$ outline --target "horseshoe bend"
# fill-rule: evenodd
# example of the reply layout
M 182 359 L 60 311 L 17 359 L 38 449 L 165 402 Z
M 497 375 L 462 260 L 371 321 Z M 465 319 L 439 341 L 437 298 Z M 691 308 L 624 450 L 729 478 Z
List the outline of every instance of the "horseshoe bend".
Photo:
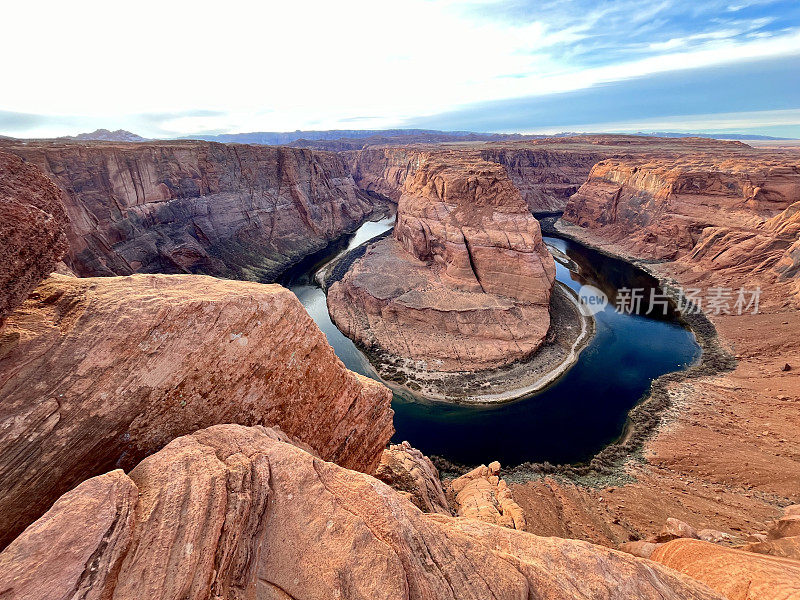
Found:
M 401 600 L 724 600 L 800 600 L 800 80 L 799 9 L 790 2 L 663 2 L 643 10 L 623 0 L 527 4 L 507 1 L 374 3 L 255 3 L 248 0 L 215 7 L 144 1 L 137 11 L 49 2 L 9 5 L 1 43 L 6 59 L 0 117 L 0 600 Z M 159 45 L 125 43 L 158 26 Z

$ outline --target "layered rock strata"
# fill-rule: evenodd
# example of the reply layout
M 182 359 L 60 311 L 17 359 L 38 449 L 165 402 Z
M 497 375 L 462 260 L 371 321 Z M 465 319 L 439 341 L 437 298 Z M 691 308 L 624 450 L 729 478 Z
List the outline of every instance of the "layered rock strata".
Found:
M 549 299 L 555 276 L 555 263 L 544 245 L 538 222 L 532 217 L 520 195 L 500 166 L 482 161 L 452 163 L 438 156 L 426 157 L 411 176 L 405 179 L 393 238 L 374 243 L 343 278 L 329 288 L 328 303 L 332 317 L 342 331 L 365 347 L 417 362 L 424 370 L 445 372 L 472 371 L 495 368 L 529 356 L 541 345 L 549 326 Z
M 281 440 L 266 428 L 220 425 L 175 440 L 139 464 L 127 477 L 118 470 L 87 481 L 63 497 L 0 555 L 0 588 L 15 598 L 44 600 L 80 594 L 88 598 L 318 598 L 377 599 L 552 598 L 632 598 L 716 600 L 722 598 L 705 586 L 662 566 L 582 542 L 537 537 L 468 519 L 423 514 L 404 498 L 374 478 L 325 462 Z
M 650 560 L 660 563 L 706 584 L 730 600 L 776 600 L 800 597 L 800 561 L 761 555 L 728 548 L 698 540 L 686 539 L 678 539 L 662 545 L 655 549 L 650 556 Z
M 67 250 L 67 241 L 65 233 L 66 217 L 59 195 L 59 190 L 37 169 L 13 155 L 0 152 L 0 325 L 8 313 L 24 301 L 30 291 L 53 270 Z
M 290 264 L 326 246 L 333 239 L 356 228 L 373 209 L 372 201 L 357 189 L 345 164 L 333 153 L 292 148 L 217 144 L 208 142 L 168 141 L 133 144 L 35 142 L 2 144 L 2 148 L 41 168 L 59 187 L 69 220 L 68 233 L 70 250 L 65 262 L 79 276 L 124 275 L 135 273 L 196 273 L 258 281 L 271 281 Z
M 458 516 L 467 517 L 513 529 L 524 530 L 527 524 L 524 512 L 514 500 L 506 482 L 499 477 L 500 465 L 496 460 L 487 466 L 483 464 L 451 482 L 449 488 L 453 498 L 452 503 Z
M 703 154 L 678 158 L 606 160 L 594 165 L 588 180 L 570 200 L 564 214 L 564 220 L 588 229 L 636 257 L 676 261 L 696 278 L 709 274 L 724 283 L 760 282 L 766 285 L 794 278 L 800 268 L 800 225 L 797 214 L 800 209 L 800 160 L 792 154 L 771 154 L 755 155 L 751 152 L 730 157 Z
M 406 497 L 423 512 L 429 513 L 452 514 L 440 480 L 438 471 L 429 458 L 413 447 L 407 441 L 400 444 L 392 445 L 383 452 L 380 463 L 375 471 L 374 476 L 390 486 Z
M 53 275 L 36 289 L 29 299 L 8 317 L 0 342 L 0 544 L 4 546 L 58 497 L 84 479 L 118 467 L 129 468 L 176 437 L 216 423 L 279 424 L 287 434 L 309 445 L 320 456 L 354 469 L 373 471 L 393 431 L 389 389 L 346 369 L 294 295 L 280 286 L 228 281 L 202 276 L 140 275 L 110 278 L 78 278 Z

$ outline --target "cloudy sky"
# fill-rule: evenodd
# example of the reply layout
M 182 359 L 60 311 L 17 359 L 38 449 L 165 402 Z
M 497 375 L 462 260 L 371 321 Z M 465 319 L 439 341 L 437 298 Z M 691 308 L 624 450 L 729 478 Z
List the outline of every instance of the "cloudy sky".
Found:
M 4 57 L 0 102 L 0 134 L 22 137 L 61 136 L 99 128 L 124 128 L 148 137 L 171 137 L 190 134 L 307 129 L 367 129 L 399 127 L 542 133 L 565 131 L 650 131 L 742 132 L 800 138 L 800 1 L 794 0 L 404 0 L 398 3 L 378 0 L 264 1 L 141 0 L 133 3 L 58 0 L 7 4 L 0 27 L 0 51 Z

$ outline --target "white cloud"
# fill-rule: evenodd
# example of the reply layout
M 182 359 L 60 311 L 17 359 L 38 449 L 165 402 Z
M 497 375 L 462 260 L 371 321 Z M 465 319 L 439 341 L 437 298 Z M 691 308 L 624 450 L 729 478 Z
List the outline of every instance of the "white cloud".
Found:
M 184 134 L 204 129 L 246 130 L 347 127 L 349 118 L 367 116 L 358 127 L 387 127 L 413 116 L 432 115 L 475 102 L 575 90 L 599 83 L 662 72 L 800 51 L 800 32 L 788 31 L 768 37 L 734 41 L 730 30 L 694 34 L 690 49 L 682 36 L 650 46 L 660 54 L 587 69 L 570 61 L 553 49 L 589 42 L 608 14 L 608 8 L 579 14 L 564 28 L 542 15 L 528 21 L 479 18 L 468 9 L 498 10 L 504 5 L 496 0 L 405 0 L 400 4 L 366 0 L 267 2 L 232 0 L 226 2 L 142 0 L 131 5 L 96 0 L 50 1 L 34 3 L 11 3 L 5 7 L 0 45 L 2 55 L 18 57 L 4 62 L 0 110 L 49 115 L 84 115 L 117 127 L 130 115 L 204 109 L 224 114 L 171 118 L 162 124 L 165 133 Z M 65 133 L 40 130 L 43 135 Z M 650 17 L 667 4 L 660 3 Z

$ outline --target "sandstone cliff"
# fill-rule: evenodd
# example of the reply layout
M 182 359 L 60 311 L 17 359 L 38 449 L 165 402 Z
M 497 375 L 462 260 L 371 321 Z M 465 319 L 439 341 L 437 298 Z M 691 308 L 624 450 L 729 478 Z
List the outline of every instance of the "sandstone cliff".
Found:
M 116 467 L 129 468 L 176 437 L 216 423 L 275 424 L 323 457 L 354 469 L 373 471 L 393 431 L 389 389 L 346 370 L 295 296 L 279 286 L 220 280 L 202 276 L 139 275 L 127 277 L 79 279 L 53 275 L 36 289 L 29 299 L 8 317 L 0 342 L 0 544 L 4 546 L 58 497 L 84 479 Z
M 126 275 L 139 272 L 196 273 L 259 281 L 271 281 L 289 265 L 358 226 L 373 208 L 369 199 L 357 190 L 342 159 L 332 153 L 281 147 L 226 145 L 214 143 L 165 141 L 136 144 L 94 143 L 4 143 L 2 147 L 37 166 L 60 187 L 68 218 L 69 255 L 65 261 L 79 276 Z
M 696 278 L 711 277 L 715 282 L 736 285 L 772 283 L 793 278 L 799 269 L 797 204 L 800 199 L 800 160 L 795 154 L 755 154 L 751 151 L 729 156 L 706 154 L 648 159 L 605 160 L 595 165 L 587 181 L 570 200 L 564 214 L 564 220 L 588 229 L 633 255 L 650 259 L 678 261 L 678 267 L 696 274 Z
M 51 272 L 67 250 L 67 242 L 64 230 L 66 218 L 57 188 L 36 168 L 25 163 L 16 156 L 0 152 L 0 326 L 7 314 L 25 300 L 29 292 L 45 277 Z
M 471 371 L 494 368 L 528 356 L 540 346 L 549 326 L 549 299 L 555 276 L 555 265 L 542 240 L 539 225 L 500 165 L 479 160 L 469 160 L 460 155 L 440 154 L 423 157 L 403 171 L 414 170 L 404 176 L 394 237 L 373 244 L 342 279 L 329 288 L 328 303 L 334 321 L 347 335 L 370 348 L 415 361 L 430 371 Z
M 0 555 L 0 588 L 18 600 L 72 597 L 77 592 L 88 598 L 172 598 L 367 599 L 462 600 L 468 598 L 559 598 L 716 599 L 722 598 L 708 588 L 670 569 L 618 552 L 577 541 L 541 538 L 471 520 L 424 514 L 382 482 L 319 459 L 282 440 L 280 436 L 265 428 L 219 425 L 175 440 L 142 462 L 127 476 L 116 470 L 86 482 L 64 496 Z

